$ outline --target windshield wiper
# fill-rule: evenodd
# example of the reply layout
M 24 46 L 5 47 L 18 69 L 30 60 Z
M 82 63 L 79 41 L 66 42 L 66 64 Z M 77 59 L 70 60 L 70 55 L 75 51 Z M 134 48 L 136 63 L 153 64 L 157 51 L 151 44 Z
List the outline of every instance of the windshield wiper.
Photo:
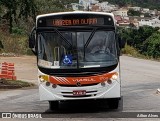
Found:
M 95 33 L 97 29 L 96 28 L 94 29 L 93 30 L 88 39 L 84 46 L 84 48 L 88 48 L 87 47 L 89 44 Z
M 61 38 L 70 46 L 68 47 L 72 47 L 72 44 L 60 33 L 57 29 L 53 29 L 57 32 L 55 33 L 58 33 Z
M 84 58 L 83 58 L 85 61 L 85 51 L 90 42 L 94 35 L 97 29 L 95 28 L 94 28 L 87 41 L 84 46 Z

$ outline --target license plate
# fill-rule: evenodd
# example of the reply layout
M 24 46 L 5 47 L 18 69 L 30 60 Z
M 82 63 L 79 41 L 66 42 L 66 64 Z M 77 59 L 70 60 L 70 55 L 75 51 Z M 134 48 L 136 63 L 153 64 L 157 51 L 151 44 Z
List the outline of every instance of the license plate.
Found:
M 76 90 L 74 91 L 73 92 L 74 97 L 75 96 L 79 96 L 86 95 L 86 90 Z

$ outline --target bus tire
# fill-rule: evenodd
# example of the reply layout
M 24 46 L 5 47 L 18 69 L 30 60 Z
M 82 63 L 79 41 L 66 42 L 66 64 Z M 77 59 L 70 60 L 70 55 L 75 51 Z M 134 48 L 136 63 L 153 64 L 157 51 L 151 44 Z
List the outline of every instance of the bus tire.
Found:
M 57 101 L 49 101 L 49 109 L 52 110 L 57 110 L 59 107 L 59 102 Z
M 108 101 L 108 105 L 109 109 L 118 109 L 119 103 L 119 99 L 117 98 L 113 98 L 115 99 L 109 99 Z

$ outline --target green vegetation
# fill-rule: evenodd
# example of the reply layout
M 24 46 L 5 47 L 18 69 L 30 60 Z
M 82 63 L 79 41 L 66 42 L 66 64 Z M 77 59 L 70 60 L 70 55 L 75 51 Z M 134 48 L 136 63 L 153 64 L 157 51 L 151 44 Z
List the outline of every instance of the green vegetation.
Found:
M 144 42 L 142 46 L 143 46 L 143 50 L 142 53 L 147 56 L 149 56 L 153 58 L 160 58 L 160 32 L 157 32 L 153 33 L 150 37 L 145 40 L 147 41 L 144 41 Z
M 124 48 L 122 49 L 122 53 L 126 55 L 135 57 L 140 58 L 150 59 L 149 58 L 149 57 L 142 54 L 140 54 L 140 53 L 137 49 L 132 46 L 126 44 Z
M 42 0 L 0 0 L 0 52 L 20 54 L 30 54 L 32 53 L 28 47 L 28 36 L 31 30 L 35 23 L 35 17 L 40 14 L 50 13 L 64 11 L 71 11 L 70 9 L 66 9 L 64 5 L 69 4 L 73 2 L 78 2 L 78 0 L 69 0 L 65 1 L 61 0 L 48 0 L 50 1 Z
M 10 34 L 12 35 L 8 34 L 6 34 L 0 33 L 2 44 L 3 42 L 4 49 L 1 49 L 1 52 L 6 53 L 14 53 L 18 55 L 25 54 L 29 54 L 29 55 L 33 53 L 31 51 L 28 47 L 28 36 L 26 35 Z
M 131 9 L 130 9 L 127 14 L 130 16 L 140 16 L 142 14 L 138 11 L 135 11 Z
M 0 0 L 1 10 L 3 9 L 3 12 L 1 12 L 2 16 L 2 18 L 6 19 L 8 21 L 9 27 L 9 32 L 12 33 L 12 28 L 15 21 L 15 24 L 18 24 L 20 22 L 21 18 L 24 19 L 26 19 L 26 22 L 29 17 L 33 17 L 34 14 L 35 16 L 36 10 L 36 5 L 34 1 L 35 0 L 6 0 L 8 1 L 4 0 Z
M 122 52 L 126 54 L 128 54 L 137 57 L 142 57 L 146 56 L 146 58 L 150 58 L 159 59 L 160 57 L 160 35 L 159 28 L 154 28 L 147 26 L 143 26 L 145 27 L 141 27 L 138 29 L 139 30 L 130 28 L 126 29 L 119 29 L 120 34 L 122 38 L 122 39 L 126 40 L 126 45 Z

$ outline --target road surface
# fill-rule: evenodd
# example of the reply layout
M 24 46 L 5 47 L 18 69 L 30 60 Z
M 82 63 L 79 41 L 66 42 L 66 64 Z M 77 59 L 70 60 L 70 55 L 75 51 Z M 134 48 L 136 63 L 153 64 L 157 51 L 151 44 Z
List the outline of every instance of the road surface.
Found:
M 116 113 L 121 112 L 160 112 L 160 94 L 156 94 L 156 90 L 160 87 L 160 62 L 153 61 L 134 58 L 125 56 L 121 56 L 121 67 L 122 89 L 122 93 L 123 99 L 120 103 L 120 108 L 117 110 L 111 110 L 103 108 L 103 104 L 99 105 L 100 103 L 88 102 L 72 103 L 61 103 L 59 111 L 50 111 L 48 108 L 48 102 L 44 101 L 39 101 L 38 89 L 35 87 L 31 89 L 21 89 L 15 90 L 9 91 L 11 90 L 0 91 L 0 111 L 3 112 L 44 112 L 51 113 L 53 117 L 57 118 L 54 120 L 65 120 L 66 117 L 70 120 L 74 120 L 74 118 L 78 118 L 77 120 L 83 121 L 87 120 L 89 121 L 91 120 L 96 121 L 97 119 L 102 120 L 107 116 L 111 116 Z M 16 72 L 17 78 L 23 80 L 31 82 L 37 84 L 37 77 L 36 58 L 34 57 L 25 56 L 21 57 L 4 58 L 0 57 L 0 62 L 15 62 Z M 109 120 L 116 120 L 112 117 L 114 119 L 106 119 Z M 97 105 L 94 107 L 91 105 Z M 150 121 L 151 119 L 147 119 Z M 160 114 L 159 117 L 160 119 Z M 120 120 L 122 119 L 117 119 Z M 123 119 L 126 120 L 128 119 Z M 154 119 L 157 120 L 159 119 Z

